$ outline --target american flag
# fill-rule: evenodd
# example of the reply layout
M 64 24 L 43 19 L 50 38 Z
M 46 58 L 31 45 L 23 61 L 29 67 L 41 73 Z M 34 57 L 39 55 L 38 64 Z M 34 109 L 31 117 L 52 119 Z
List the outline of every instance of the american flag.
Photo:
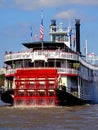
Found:
M 43 22 L 43 18 L 41 19 L 40 32 L 40 41 L 43 41 L 44 35 L 44 31 Z

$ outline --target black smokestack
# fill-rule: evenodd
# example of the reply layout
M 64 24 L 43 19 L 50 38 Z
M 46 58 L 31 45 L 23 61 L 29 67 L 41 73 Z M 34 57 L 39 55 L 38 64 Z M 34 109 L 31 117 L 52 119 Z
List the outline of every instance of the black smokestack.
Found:
M 80 19 L 76 19 L 75 22 L 76 20 L 76 25 L 75 23 L 76 29 L 76 52 L 80 53 L 81 55 L 80 48 Z

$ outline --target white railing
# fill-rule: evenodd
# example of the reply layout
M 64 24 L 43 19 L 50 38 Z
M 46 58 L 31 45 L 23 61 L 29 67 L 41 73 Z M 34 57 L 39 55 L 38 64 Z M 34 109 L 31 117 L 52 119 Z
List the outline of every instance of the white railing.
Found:
M 6 73 L 6 69 L 2 68 L 0 70 L 0 75 L 5 74 Z
M 79 59 L 80 63 L 84 65 L 85 66 L 86 66 L 91 69 L 94 70 L 98 70 L 98 66 L 95 66 L 89 63 L 85 60 L 83 58 L 79 57 Z
M 15 74 L 16 70 L 17 69 L 7 69 L 6 71 L 6 75 Z
M 78 55 L 74 54 L 75 53 L 63 52 L 55 52 L 53 53 L 49 52 L 48 54 L 48 58 L 56 58 L 65 59 L 74 60 L 78 60 Z
M 29 52 L 22 52 L 20 53 L 16 53 L 6 54 L 5 57 L 5 61 L 8 61 L 20 59 L 30 59 L 31 55 L 31 53 Z
M 67 59 L 74 60 L 78 60 L 78 55 L 73 53 L 65 52 L 63 52 L 59 50 L 53 51 L 48 51 L 50 50 L 46 51 L 44 51 L 38 50 L 40 51 L 28 52 L 14 53 L 6 54 L 5 57 L 5 61 L 17 60 L 20 59 L 18 60 L 23 59 L 34 59 L 35 57 L 35 56 L 40 59 L 41 56 L 44 56 L 46 58 L 44 60 L 49 58 L 53 58 L 56 59 L 54 58 Z
M 67 74 L 76 74 L 76 75 L 80 72 L 78 70 L 67 68 L 57 68 L 58 73 Z
M 57 68 L 58 75 L 59 73 L 62 74 L 76 74 L 77 75 L 78 74 L 78 70 L 67 68 Z M 15 74 L 17 69 L 7 69 L 6 71 L 6 75 Z M 27 69 L 36 69 L 34 68 L 24 68 Z M 44 69 L 48 69 L 50 68 L 46 68 Z M 42 68 L 37 68 L 40 69 Z M 52 67 L 52 69 L 53 69 L 53 68 Z
M 92 77 L 90 77 L 81 73 L 80 71 L 79 73 L 79 70 L 68 68 L 57 68 L 58 75 L 59 74 L 69 74 L 80 75 L 81 78 L 88 80 L 92 80 Z M 8 75 L 15 74 L 17 69 L 8 69 L 3 71 L 5 72 L 0 74 L 6 74 L 6 77 Z M 27 69 L 36 69 L 34 68 L 24 68 Z M 44 69 L 48 69 L 50 68 L 46 68 Z M 42 68 L 37 68 L 40 69 Z M 83 74 L 83 78 L 82 76 Z

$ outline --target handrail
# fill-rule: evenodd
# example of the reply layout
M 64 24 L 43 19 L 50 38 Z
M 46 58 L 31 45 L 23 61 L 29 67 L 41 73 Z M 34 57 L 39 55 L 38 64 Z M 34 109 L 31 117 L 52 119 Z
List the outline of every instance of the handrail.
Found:
M 5 74 L 6 70 L 5 68 L 1 68 L 0 71 L 0 75 Z
M 67 59 L 74 60 L 78 60 L 78 55 L 74 53 L 66 52 L 60 51 L 62 50 L 50 51 L 51 50 L 45 51 L 47 50 L 43 51 L 39 50 L 40 51 L 28 52 L 14 53 L 6 54 L 5 57 L 5 62 L 8 61 L 20 59 L 34 59 L 35 56 L 40 58 L 40 56 L 45 55 L 43 56 L 47 59 L 50 58 L 54 58 Z
M 73 69 L 69 68 L 57 68 L 58 75 L 59 73 L 66 74 L 76 74 L 77 75 L 78 74 L 78 70 Z M 17 69 L 7 69 L 6 71 L 6 75 L 13 74 L 15 74 Z M 24 68 L 27 69 L 33 69 L 31 68 Z M 48 69 L 50 68 L 46 68 L 44 69 Z M 34 69 L 36 69 L 35 67 Z M 52 67 L 52 69 L 53 69 L 53 68 Z
M 31 53 L 29 52 L 23 52 L 19 53 L 16 53 L 6 54 L 4 58 L 5 58 L 5 61 L 8 61 L 20 59 L 29 59 L 31 55 Z
M 94 70 L 98 70 L 98 66 L 96 66 L 94 65 L 89 63 L 85 60 L 79 56 L 79 62 L 85 66 L 86 66 L 91 69 Z
M 80 71 L 76 69 L 73 69 L 73 68 L 56 68 L 57 69 L 57 72 L 58 74 L 73 74 L 73 75 L 80 75 L 80 78 L 82 76 Z M 17 69 L 21 69 L 21 68 L 16 68 L 16 69 L 8 69 L 5 72 L 6 77 L 7 75 L 11 75 L 16 73 Z M 89 77 L 86 74 L 85 75 L 84 74 L 82 78 L 86 79 L 86 80 L 92 80 L 92 76 Z M 25 71 L 26 69 L 36 69 L 36 68 L 25 68 Z M 53 68 L 48 68 L 46 67 L 45 69 L 53 69 Z M 41 68 L 38 68 L 38 69 L 41 69 Z M 22 68 L 23 69 L 23 68 Z M 44 69 L 44 68 L 43 68 Z
M 16 70 L 17 69 L 7 69 L 6 71 L 6 75 L 15 74 Z
M 76 74 L 77 75 L 78 74 L 78 70 L 69 68 L 57 68 L 58 73 L 60 73 L 64 74 L 62 73 L 67 74 Z

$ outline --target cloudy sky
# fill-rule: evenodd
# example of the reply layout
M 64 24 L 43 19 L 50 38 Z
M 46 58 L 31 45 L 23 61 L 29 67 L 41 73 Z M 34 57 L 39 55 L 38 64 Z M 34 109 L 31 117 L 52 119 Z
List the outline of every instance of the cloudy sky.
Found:
M 58 23 L 63 21 L 64 27 L 68 27 L 69 21 L 73 29 L 75 24 L 75 19 L 80 19 L 81 25 L 81 50 L 82 52 L 85 44 L 85 40 L 89 41 L 88 42 L 88 52 L 90 53 L 94 52 L 97 56 L 98 54 L 98 38 L 97 40 L 98 34 L 98 14 L 97 16 L 98 8 L 98 0 L 34 0 L 0 0 L 0 67 L 2 67 L 3 66 L 4 56 L 5 51 L 10 51 L 17 52 L 23 50 L 22 43 L 31 41 L 31 35 L 30 37 L 31 32 L 30 28 L 32 27 L 33 33 L 33 37 L 37 32 L 39 35 L 39 30 L 41 19 L 41 10 L 43 10 L 44 16 L 43 21 L 44 19 L 44 30 L 45 36 L 44 40 L 49 40 L 49 30 L 50 20 L 52 19 L 56 19 Z

